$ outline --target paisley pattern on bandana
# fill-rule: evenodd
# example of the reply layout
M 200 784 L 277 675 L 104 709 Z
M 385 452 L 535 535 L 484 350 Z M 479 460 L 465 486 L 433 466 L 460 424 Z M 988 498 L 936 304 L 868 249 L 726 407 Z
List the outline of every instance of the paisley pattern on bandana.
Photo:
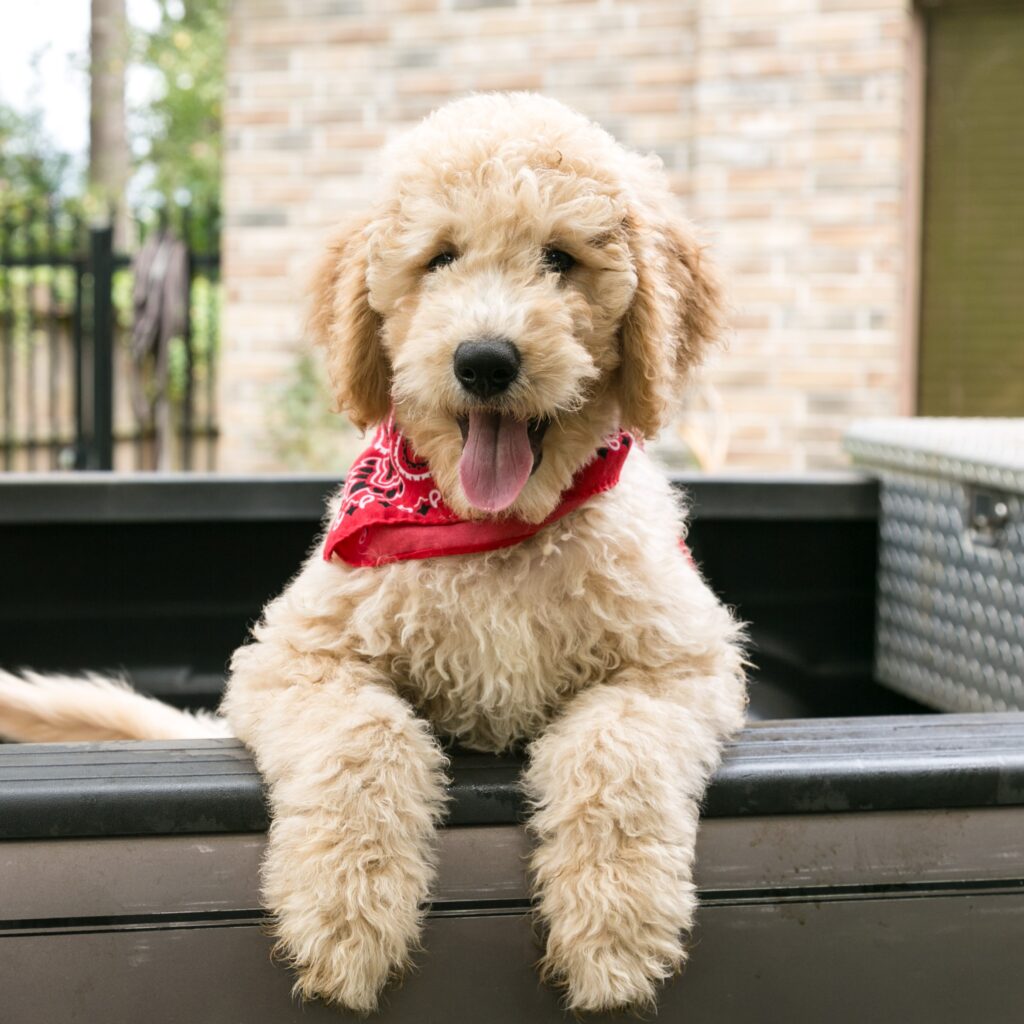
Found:
M 399 511 L 423 516 L 442 505 L 440 492 L 434 487 L 428 464 L 416 457 L 407 438 L 396 429 L 392 414 L 378 429 L 371 445 L 353 464 L 347 475 L 340 509 L 334 525 L 338 524 L 344 516 L 350 516 L 376 502 L 382 509 L 393 508 Z
M 339 506 L 331 524 L 324 547 L 325 560 L 336 556 L 353 566 L 375 566 L 400 560 L 428 558 L 493 550 L 519 543 L 617 483 L 624 462 L 635 441 L 631 434 L 622 430 L 604 439 L 591 460 L 579 470 L 554 512 L 539 525 L 512 518 L 469 520 L 461 519 L 445 504 L 425 462 L 417 457 L 409 442 L 395 424 L 393 414 L 380 425 L 368 449 L 359 456 L 348 473 Z

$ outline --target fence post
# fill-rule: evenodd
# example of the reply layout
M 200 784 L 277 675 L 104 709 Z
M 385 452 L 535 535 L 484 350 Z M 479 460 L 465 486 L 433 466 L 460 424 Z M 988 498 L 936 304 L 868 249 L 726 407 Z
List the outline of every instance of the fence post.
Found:
M 186 261 L 183 302 L 184 302 L 183 333 L 186 362 L 186 375 L 182 409 L 181 439 L 182 443 L 182 469 L 192 470 L 192 464 L 195 360 L 193 347 L 194 341 L 192 328 L 191 305 L 192 285 L 194 271 L 190 211 L 187 205 L 182 208 L 182 236 L 186 252 Z
M 112 226 L 90 229 L 90 265 L 93 289 L 92 315 L 92 367 L 93 371 L 92 442 L 88 463 L 88 469 L 109 470 L 113 468 L 113 352 L 114 332 L 112 296 L 114 263 Z

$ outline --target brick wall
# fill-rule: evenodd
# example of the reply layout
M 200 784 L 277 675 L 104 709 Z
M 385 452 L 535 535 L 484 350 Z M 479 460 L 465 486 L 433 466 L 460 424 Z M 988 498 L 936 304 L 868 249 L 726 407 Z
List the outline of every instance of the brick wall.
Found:
M 838 439 L 849 418 L 898 411 L 904 311 L 905 172 L 912 19 L 905 0 L 644 0 L 635 3 L 492 0 L 240 0 L 232 6 L 227 113 L 225 296 L 221 468 L 241 472 L 281 467 L 268 442 L 268 416 L 296 363 L 302 278 L 329 225 L 370 195 L 376 151 L 382 143 L 440 103 L 470 90 L 533 89 L 555 96 L 600 121 L 625 144 L 661 155 L 692 218 L 707 228 L 731 285 L 734 329 L 729 351 L 708 371 L 723 410 L 713 418 L 715 433 L 727 432 L 729 467 L 795 470 L 841 463 Z

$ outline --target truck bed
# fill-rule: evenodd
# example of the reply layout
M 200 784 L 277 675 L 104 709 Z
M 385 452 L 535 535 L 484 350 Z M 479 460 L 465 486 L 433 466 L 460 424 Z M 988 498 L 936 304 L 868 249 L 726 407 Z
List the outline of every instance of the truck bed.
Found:
M 755 667 L 751 723 L 729 748 L 707 796 L 696 864 L 700 904 L 690 963 L 660 996 L 657 1020 L 673 1022 L 1018 1022 L 1024 999 L 1024 977 L 1017 968 L 1024 923 L 1024 714 L 938 716 L 875 685 L 871 679 L 877 493 L 869 478 L 845 474 L 810 479 L 698 478 L 683 481 L 694 509 L 690 546 L 712 584 L 750 622 Z M 6 1022 L 306 1022 L 350 1019 L 334 1009 L 292 1001 L 287 969 L 273 963 L 257 888 L 267 814 L 260 781 L 245 750 L 234 740 L 177 743 L 0 746 L 0 1020 Z M 221 690 L 224 662 L 265 599 L 280 589 L 313 539 L 327 480 L 123 479 L 105 477 L 0 482 L 0 557 L 8 585 L 0 589 L 0 664 L 7 668 L 120 669 L 144 689 L 183 705 L 212 706 Z M 452 799 L 423 951 L 412 974 L 386 994 L 383 1022 L 568 1022 L 557 993 L 539 984 L 533 965 L 541 953 L 529 917 L 519 759 L 453 751 Z M 628 1014 L 586 1017 L 588 1021 L 636 1020 Z

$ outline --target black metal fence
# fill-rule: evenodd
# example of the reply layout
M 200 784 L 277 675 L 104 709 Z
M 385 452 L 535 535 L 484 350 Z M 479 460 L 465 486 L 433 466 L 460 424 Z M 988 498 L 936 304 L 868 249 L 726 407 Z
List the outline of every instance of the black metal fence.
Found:
M 0 468 L 11 472 L 59 469 L 216 469 L 217 416 L 216 375 L 219 342 L 220 264 L 216 215 L 194 216 L 182 209 L 139 226 L 143 245 L 157 236 L 173 240 L 180 270 L 168 277 L 163 251 L 147 265 L 114 247 L 111 228 L 86 228 L 80 219 L 54 204 L 0 212 Z M 178 307 L 173 336 L 168 334 L 167 309 Z

